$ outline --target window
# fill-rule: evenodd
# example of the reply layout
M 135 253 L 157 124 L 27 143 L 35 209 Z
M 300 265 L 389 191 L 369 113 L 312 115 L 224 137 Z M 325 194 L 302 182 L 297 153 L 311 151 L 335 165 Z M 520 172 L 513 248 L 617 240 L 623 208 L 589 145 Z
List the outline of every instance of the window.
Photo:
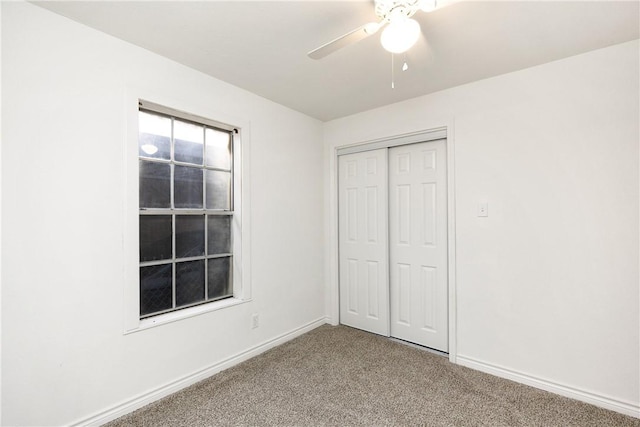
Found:
M 234 183 L 234 131 L 210 121 L 181 113 L 142 101 L 138 112 L 139 220 L 139 318 L 142 319 L 234 296 L 234 210 L 236 193 Z

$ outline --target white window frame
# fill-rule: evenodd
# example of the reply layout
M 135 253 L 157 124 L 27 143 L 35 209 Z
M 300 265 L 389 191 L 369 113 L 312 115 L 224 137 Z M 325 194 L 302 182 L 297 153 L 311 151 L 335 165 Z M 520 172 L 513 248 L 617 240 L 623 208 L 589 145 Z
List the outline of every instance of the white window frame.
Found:
M 124 183 L 123 221 L 124 283 L 124 333 L 128 334 L 222 309 L 227 309 L 251 301 L 250 248 L 250 192 L 249 177 L 250 127 L 248 121 L 231 117 L 199 102 L 188 102 L 171 98 L 159 93 L 137 89 L 128 89 L 125 98 L 125 134 L 123 147 Z M 163 106 L 183 117 L 228 129 L 233 129 L 233 197 L 234 213 L 232 223 L 233 243 L 233 297 L 211 302 L 166 313 L 140 320 L 139 259 L 139 217 L 138 114 L 140 101 L 161 111 Z

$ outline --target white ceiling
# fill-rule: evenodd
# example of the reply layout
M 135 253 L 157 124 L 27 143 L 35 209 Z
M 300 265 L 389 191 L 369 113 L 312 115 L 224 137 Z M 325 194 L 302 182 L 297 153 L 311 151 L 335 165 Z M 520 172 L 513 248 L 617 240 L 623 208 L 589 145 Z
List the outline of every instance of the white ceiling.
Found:
M 34 2 L 40 6 L 147 49 L 318 119 L 325 121 L 478 80 L 529 67 L 640 37 L 639 1 L 492 1 L 470 1 L 454 3 L 428 14 L 421 12 L 415 15 L 422 28 L 423 38 L 405 55 L 410 68 L 405 72 L 400 71 L 403 55 L 396 55 L 395 89 L 391 89 L 391 56 L 379 45 L 379 33 L 320 60 L 308 59 L 307 52 L 367 22 L 376 20 L 372 1 L 162 1 L 120 2 L 94 1 L 58 1 Z

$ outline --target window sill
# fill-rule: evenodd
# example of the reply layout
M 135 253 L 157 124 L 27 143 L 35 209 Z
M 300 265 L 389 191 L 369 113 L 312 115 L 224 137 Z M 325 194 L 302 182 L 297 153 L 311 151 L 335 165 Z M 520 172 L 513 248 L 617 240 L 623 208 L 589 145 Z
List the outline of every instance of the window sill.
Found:
M 125 331 L 125 335 L 128 334 L 137 332 L 188 318 L 230 307 L 238 305 L 251 301 L 250 299 L 243 300 L 238 298 L 230 298 L 218 301 L 193 307 L 164 314 L 145 319 L 140 320 L 138 326 L 135 328 Z

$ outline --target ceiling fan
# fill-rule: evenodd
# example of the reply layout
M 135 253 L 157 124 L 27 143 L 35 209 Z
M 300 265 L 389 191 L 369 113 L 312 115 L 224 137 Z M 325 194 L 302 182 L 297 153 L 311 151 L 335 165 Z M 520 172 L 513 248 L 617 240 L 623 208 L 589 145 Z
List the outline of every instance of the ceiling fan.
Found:
M 379 22 L 370 22 L 343 35 L 309 52 L 308 56 L 313 59 L 320 59 L 346 46 L 357 42 L 375 33 L 383 27 L 388 24 L 381 36 L 381 44 L 388 51 L 394 53 L 401 53 L 407 51 L 418 40 L 420 33 L 420 27 L 417 21 L 410 18 L 419 10 L 429 12 L 435 9 L 437 5 L 436 0 L 375 0 L 375 14 L 379 18 Z

